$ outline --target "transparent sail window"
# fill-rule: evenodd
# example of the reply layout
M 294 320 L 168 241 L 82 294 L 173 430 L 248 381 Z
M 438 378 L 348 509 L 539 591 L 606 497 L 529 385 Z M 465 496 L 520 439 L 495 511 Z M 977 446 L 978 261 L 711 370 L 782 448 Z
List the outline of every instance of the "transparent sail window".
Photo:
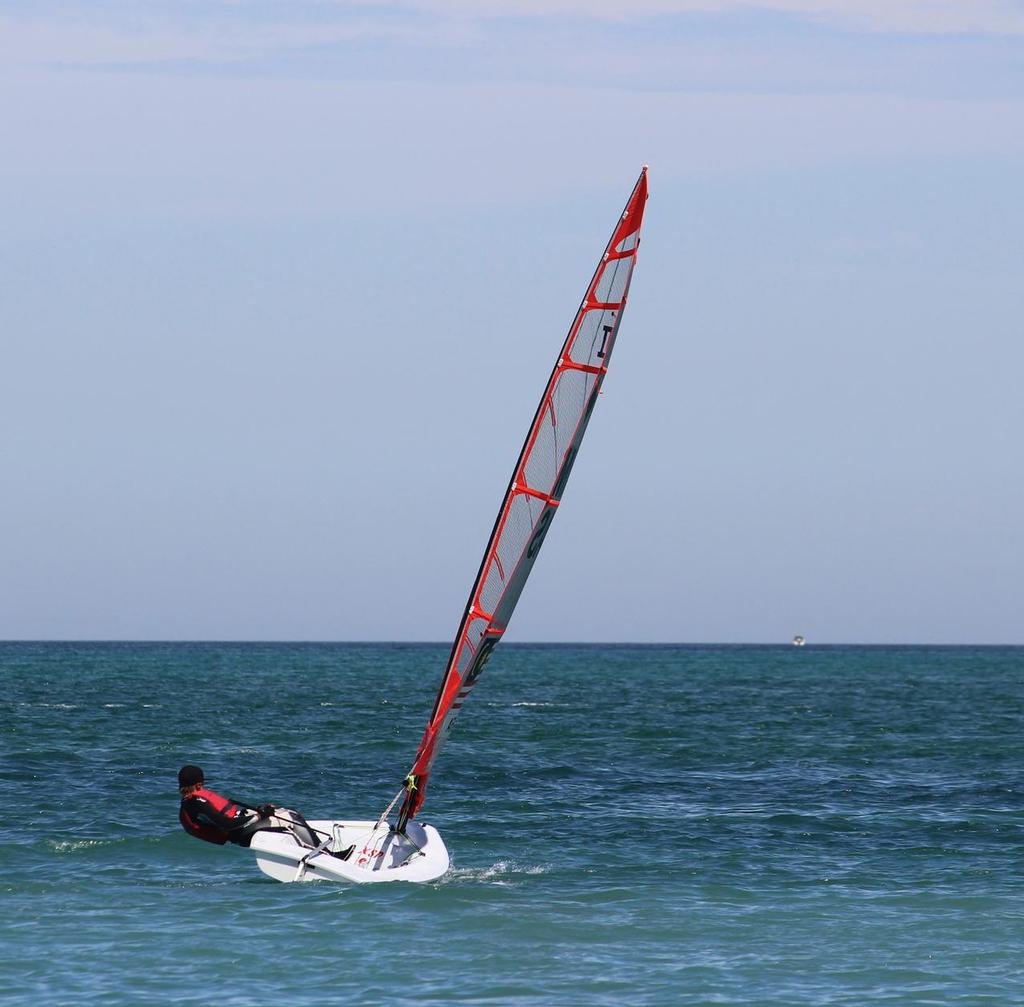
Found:
M 595 288 L 595 299 L 601 303 L 617 304 L 621 302 L 634 260 L 633 256 L 619 259 L 611 259 L 604 263 L 600 278 Z
M 617 315 L 615 309 L 589 309 L 584 313 L 569 350 L 569 359 L 576 363 L 591 366 L 602 366 L 606 357 L 612 332 L 605 332 L 605 326 L 614 331 Z

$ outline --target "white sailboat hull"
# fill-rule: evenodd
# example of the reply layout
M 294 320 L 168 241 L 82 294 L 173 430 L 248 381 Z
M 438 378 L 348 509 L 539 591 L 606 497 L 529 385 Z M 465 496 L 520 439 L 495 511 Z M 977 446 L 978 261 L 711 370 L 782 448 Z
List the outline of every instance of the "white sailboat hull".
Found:
M 262 831 L 253 836 L 250 847 L 261 871 L 280 882 L 323 880 L 344 883 L 370 883 L 396 881 L 423 883 L 435 880 L 447 872 L 450 862 L 445 844 L 434 827 L 410 821 L 405 835 L 397 834 L 387 823 L 378 827 L 377 821 L 343 820 L 317 820 L 308 822 L 313 829 L 332 835 L 331 849 L 340 851 L 355 846 L 350 856 L 343 860 L 326 851 L 312 854 L 289 833 Z

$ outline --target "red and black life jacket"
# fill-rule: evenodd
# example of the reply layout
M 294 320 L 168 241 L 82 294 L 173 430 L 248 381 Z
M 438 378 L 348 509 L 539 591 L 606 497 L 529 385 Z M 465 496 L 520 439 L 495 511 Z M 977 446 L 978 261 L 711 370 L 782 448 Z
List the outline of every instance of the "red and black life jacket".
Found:
M 200 788 L 183 798 L 179 813 L 179 819 L 184 829 L 191 835 L 202 840 L 222 846 L 228 842 L 228 833 L 220 828 L 195 821 L 186 811 L 184 803 L 192 798 L 201 798 L 208 802 L 214 811 L 232 818 L 239 818 L 243 810 L 228 799 L 204 788 Z

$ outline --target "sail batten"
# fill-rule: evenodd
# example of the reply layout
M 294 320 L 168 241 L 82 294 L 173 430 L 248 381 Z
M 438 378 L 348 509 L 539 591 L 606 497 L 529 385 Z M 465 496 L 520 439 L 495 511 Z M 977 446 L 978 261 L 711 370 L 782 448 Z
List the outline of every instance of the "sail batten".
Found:
M 421 807 L 430 770 L 462 706 L 506 628 L 555 515 L 604 380 L 622 316 L 635 263 L 647 193 L 647 170 L 645 166 L 615 227 L 574 318 L 540 400 L 507 487 L 453 644 L 432 711 L 410 772 L 398 825 L 400 832 Z

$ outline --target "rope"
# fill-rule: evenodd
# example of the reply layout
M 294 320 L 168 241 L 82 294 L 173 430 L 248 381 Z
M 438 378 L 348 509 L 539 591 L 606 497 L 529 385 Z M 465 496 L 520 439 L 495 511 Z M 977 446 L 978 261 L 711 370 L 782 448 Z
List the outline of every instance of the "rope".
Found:
M 397 802 L 401 798 L 408 788 L 409 781 L 407 777 L 406 784 L 395 796 L 384 811 L 379 817 L 373 831 L 378 829 L 387 821 L 389 816 Z

